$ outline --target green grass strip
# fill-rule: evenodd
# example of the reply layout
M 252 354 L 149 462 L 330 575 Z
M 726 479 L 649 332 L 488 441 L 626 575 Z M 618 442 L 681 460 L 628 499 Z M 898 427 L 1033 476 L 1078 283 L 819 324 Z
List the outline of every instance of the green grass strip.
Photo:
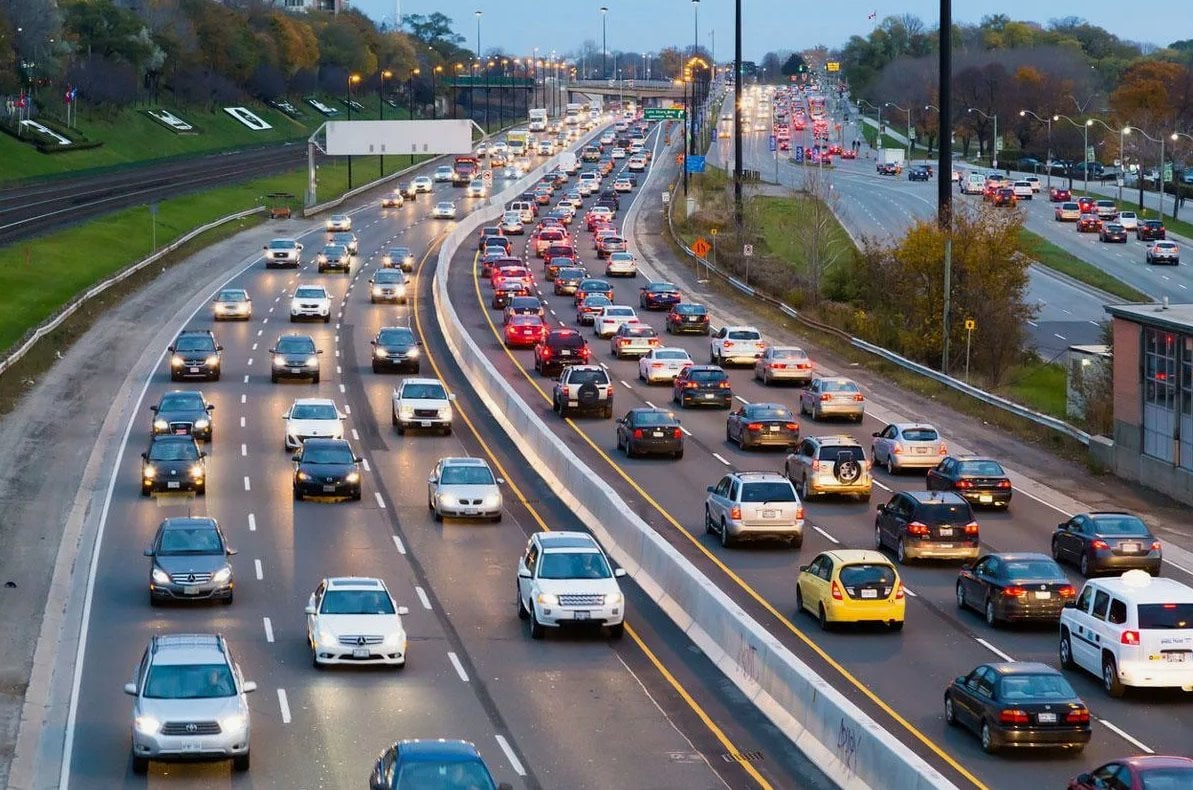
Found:
M 1021 229 L 1020 234 L 1024 254 L 1046 267 L 1067 275 L 1077 280 L 1116 296 L 1128 302 L 1147 303 L 1153 301 L 1148 296 L 1114 276 L 1079 258 L 1059 246 L 1048 241 L 1041 236 L 1025 229 Z

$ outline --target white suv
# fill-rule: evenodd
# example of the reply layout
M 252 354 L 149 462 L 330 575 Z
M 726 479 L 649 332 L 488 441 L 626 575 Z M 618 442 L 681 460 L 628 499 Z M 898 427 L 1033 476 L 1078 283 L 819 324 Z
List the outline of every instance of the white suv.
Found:
M 1150 576 L 1145 570 L 1130 570 L 1116 578 L 1095 579 L 1087 581 L 1076 601 L 1062 610 L 1060 622 L 1059 657 L 1063 669 L 1081 668 L 1101 678 L 1106 692 L 1113 697 L 1122 697 L 1127 686 L 1193 689 L 1193 589 L 1173 579 Z
M 301 252 L 304 246 L 293 239 L 283 238 L 275 238 L 263 247 L 266 268 L 283 267 L 289 267 L 298 268 L 301 263 Z
M 405 666 L 407 654 L 407 637 L 401 617 L 408 614 L 408 608 L 397 606 L 382 579 L 366 577 L 336 577 L 323 579 L 310 597 L 306 609 L 308 641 L 311 648 L 313 664 L 316 668 L 333 664 Z
M 176 634 L 153 636 L 124 691 L 135 698 L 132 714 L 132 769 L 135 774 L 147 773 L 150 760 L 232 759 L 235 771 L 248 771 L 250 764 L 250 712 L 245 695 L 256 690 L 256 683 L 244 680 L 239 666 L 233 661 L 224 637 L 213 634 Z
M 408 378 L 402 380 L 392 391 L 392 424 L 396 427 L 398 435 L 403 435 L 407 429 L 414 428 L 437 429 L 447 436 L 451 433 L 454 414 L 452 404 L 455 399 L 455 394 L 449 394 L 442 382 L 434 378 Z
M 746 326 L 727 326 L 720 329 L 710 337 L 710 364 L 722 366 L 733 363 L 754 365 L 756 360 L 765 352 L 767 345 L 757 328 Z
M 302 319 L 320 319 L 325 323 L 330 322 L 331 298 L 326 288 L 320 285 L 303 285 L 296 288 L 290 304 L 290 321 L 292 322 Z
M 802 547 L 805 515 L 803 504 L 790 480 L 775 472 L 734 472 L 724 476 L 715 486 L 709 486 L 705 507 L 705 532 L 719 535 L 722 546 L 728 548 L 740 539 L 755 538 L 781 538 L 796 548 Z
M 532 639 L 542 639 L 546 628 L 573 625 L 602 625 L 608 627 L 613 638 L 620 638 L 624 631 L 624 596 L 616 579 L 626 576 L 624 569 L 612 569 L 607 557 L 595 539 L 586 533 L 570 531 L 533 533 L 518 564 L 517 579 L 517 606 L 519 618 L 528 621 Z

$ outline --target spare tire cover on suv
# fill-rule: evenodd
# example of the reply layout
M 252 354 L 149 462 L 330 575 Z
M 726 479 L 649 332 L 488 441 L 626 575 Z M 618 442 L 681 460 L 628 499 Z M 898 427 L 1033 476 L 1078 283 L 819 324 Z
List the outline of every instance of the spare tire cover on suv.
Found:
M 833 473 L 835 478 L 839 481 L 845 484 L 852 484 L 860 480 L 863 470 L 860 462 L 853 457 L 852 453 L 847 451 L 839 452 L 833 467 Z
M 590 381 L 581 385 L 578 391 L 578 399 L 580 404 L 584 406 L 591 406 L 598 402 L 600 395 L 598 387 L 596 383 Z

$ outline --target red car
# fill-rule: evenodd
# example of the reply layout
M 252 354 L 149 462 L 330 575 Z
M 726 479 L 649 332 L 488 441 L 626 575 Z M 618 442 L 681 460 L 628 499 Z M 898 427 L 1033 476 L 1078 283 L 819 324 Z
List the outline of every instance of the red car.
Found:
M 1064 202 L 1071 201 L 1072 199 L 1070 190 L 1053 186 L 1050 190 L 1049 196 L 1050 202 Z
M 1016 207 L 1018 199 L 1012 188 L 1006 187 L 999 187 L 992 197 L 992 202 L 995 207 L 1007 206 L 1008 207 Z
M 1193 759 L 1180 756 L 1141 755 L 1119 759 L 1107 763 L 1089 772 L 1079 774 L 1068 782 L 1068 790 L 1104 790 L 1111 788 L 1118 790 L 1148 790 L 1152 788 L 1184 788 L 1193 787 Z
M 844 150 L 841 154 L 841 158 L 855 160 L 857 157 L 857 151 L 852 148 Z
M 575 247 L 567 243 L 560 243 L 548 246 L 543 253 L 544 265 L 550 265 L 556 258 L 576 258 L 576 251 Z
M 528 289 L 533 286 L 533 277 L 528 269 L 520 265 L 503 265 L 494 268 L 491 278 L 491 284 L 494 289 L 498 289 L 507 283 L 519 282 Z
M 534 315 L 523 315 L 513 315 L 505 326 L 505 345 L 510 348 L 527 347 L 535 346 L 545 337 L 547 328 L 541 317 Z
M 1077 202 L 1082 213 L 1092 213 L 1096 215 L 1098 213 L 1095 199 L 1090 197 L 1079 197 L 1076 202 Z
M 1079 232 L 1100 232 L 1102 223 L 1101 220 L 1095 213 L 1082 213 L 1077 221 L 1076 230 Z

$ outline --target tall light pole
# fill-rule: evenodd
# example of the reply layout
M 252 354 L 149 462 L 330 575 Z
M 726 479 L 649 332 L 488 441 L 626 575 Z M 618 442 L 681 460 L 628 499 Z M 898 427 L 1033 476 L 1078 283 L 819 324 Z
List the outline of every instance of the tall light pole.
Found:
M 903 111 L 907 114 L 906 141 L 906 155 L 907 165 L 910 166 L 911 156 L 911 112 L 910 108 L 903 108 L 892 102 L 886 102 L 884 106 L 892 107 L 898 110 Z
M 435 74 L 443 72 L 443 65 L 435 65 L 430 71 L 432 120 L 437 120 L 436 95 Z
M 1046 124 L 1048 137 L 1048 144 L 1046 160 L 1046 165 L 1047 175 L 1046 186 L 1050 189 L 1050 184 L 1053 154 L 1052 147 L 1052 125 L 1053 119 L 1050 117 L 1044 118 L 1029 110 L 1021 110 L 1019 113 L 1020 117 L 1030 116 L 1040 122 Z
M 743 220 L 742 176 L 743 167 L 742 124 L 741 114 L 742 94 L 742 0 L 735 0 L 734 71 L 734 144 L 735 148 L 734 169 L 734 207 L 735 227 L 740 231 Z
M 601 79 L 606 79 L 608 74 L 607 67 L 607 30 L 606 19 L 609 8 L 603 5 L 600 9 L 602 24 L 602 64 Z
M 409 105 L 409 116 L 410 120 L 414 120 L 414 93 L 413 78 L 421 73 L 419 68 L 410 69 L 408 81 Z M 410 154 L 410 164 L 414 165 L 414 154 Z
M 942 307 L 942 373 L 948 373 L 951 324 L 952 204 L 951 178 L 952 166 L 952 108 L 951 104 L 952 88 L 952 0 L 940 0 L 938 43 L 938 83 L 939 111 L 942 143 L 938 152 L 938 192 L 937 197 L 938 225 L 944 231 Z M 947 145 L 943 140 L 944 135 L 951 139 Z
M 473 13 L 475 13 L 477 28 L 477 34 L 476 59 L 478 63 L 481 61 L 481 19 L 483 15 L 483 11 L 477 10 Z
M 974 112 L 993 122 L 993 135 L 991 155 L 992 165 L 992 169 L 997 170 L 998 166 L 998 123 L 997 114 L 988 114 L 978 108 L 967 108 L 967 113 Z
M 863 129 L 864 125 L 865 112 L 862 105 L 868 106 L 876 110 L 876 121 L 878 126 L 876 138 L 876 148 L 882 148 L 882 142 L 881 108 L 876 105 L 871 103 L 864 99 L 858 99 L 858 110 L 863 118 Z
M 1141 129 L 1137 127 L 1128 126 L 1124 128 L 1124 133 L 1128 134 L 1132 131 L 1139 132 L 1143 137 L 1152 142 L 1158 142 L 1160 145 L 1160 162 L 1157 181 L 1158 185 L 1159 211 L 1159 216 L 1163 218 L 1164 184 L 1165 139 L 1162 134 L 1158 139 L 1151 136 Z M 1144 209 L 1142 196 L 1143 188 L 1142 186 L 1143 182 L 1142 173 L 1140 173 L 1140 211 Z
M 1181 204 L 1181 187 L 1174 185 L 1174 202 L 1172 216 L 1174 222 L 1177 218 L 1178 212 L 1178 208 Z M 1169 138 L 1176 144 L 1181 137 L 1193 142 L 1193 135 L 1180 132 L 1173 132 Z
M 379 103 L 379 120 L 384 120 L 384 97 L 385 81 L 393 76 L 393 72 L 389 69 L 385 69 L 380 72 Z M 380 177 L 384 177 L 384 153 L 379 154 L 379 173 Z
M 1089 174 L 1090 164 L 1092 160 L 1089 153 L 1088 140 L 1088 132 L 1089 128 L 1092 124 L 1092 120 L 1087 120 L 1083 123 L 1078 123 L 1071 118 L 1063 114 L 1054 114 L 1053 121 L 1063 120 L 1083 131 L 1083 149 L 1082 154 L 1083 160 L 1084 190 L 1087 195 L 1089 192 Z M 1070 189 L 1072 185 L 1071 172 L 1070 167 Z
M 685 68 L 683 74 L 679 80 L 683 82 L 684 88 L 684 103 L 685 113 L 690 116 L 692 111 L 691 104 L 689 98 L 690 70 Z M 686 196 L 688 192 L 688 173 L 687 162 L 689 151 L 686 141 L 683 146 L 683 185 L 684 195 Z M 687 133 L 687 120 L 685 119 L 681 127 L 685 134 Z
M 353 102 L 352 89 L 353 85 L 360 83 L 362 79 L 361 75 L 353 73 L 347 77 L 348 116 L 347 120 L 351 122 Z M 348 189 L 351 190 L 352 186 L 352 155 L 348 155 Z
M 1124 146 L 1124 139 L 1130 126 L 1126 126 L 1116 129 L 1112 128 L 1102 120 L 1095 118 L 1091 118 L 1086 122 L 1089 126 L 1096 122 L 1112 133 L 1118 133 L 1120 138 L 1117 179 L 1118 189 L 1118 202 L 1121 204 L 1123 197 L 1122 193 L 1124 180 L 1123 176 L 1126 164 Z
M 698 56 L 699 40 L 698 26 L 699 6 L 700 0 L 692 0 L 694 24 L 694 29 L 693 50 L 692 57 Z

